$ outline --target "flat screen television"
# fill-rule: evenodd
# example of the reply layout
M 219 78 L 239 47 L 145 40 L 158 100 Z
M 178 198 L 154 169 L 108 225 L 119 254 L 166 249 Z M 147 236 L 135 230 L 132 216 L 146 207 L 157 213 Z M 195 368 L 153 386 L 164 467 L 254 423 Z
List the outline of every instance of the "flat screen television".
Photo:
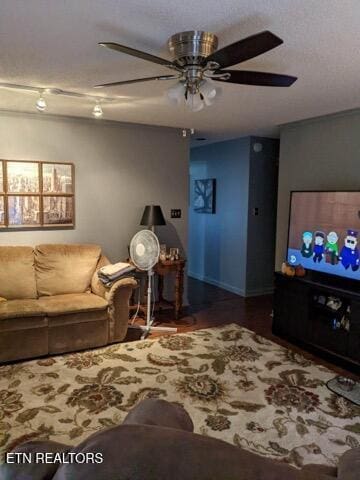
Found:
M 303 265 L 306 269 L 356 280 L 360 280 L 360 192 L 352 191 L 345 192 L 341 191 L 292 191 L 291 197 L 287 257 L 287 261 L 292 265 Z

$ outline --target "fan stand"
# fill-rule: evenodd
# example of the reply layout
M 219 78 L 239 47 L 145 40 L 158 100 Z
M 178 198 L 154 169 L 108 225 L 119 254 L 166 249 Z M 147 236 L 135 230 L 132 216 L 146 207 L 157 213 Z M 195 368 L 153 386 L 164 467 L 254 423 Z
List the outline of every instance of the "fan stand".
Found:
M 153 331 L 162 332 L 177 332 L 177 327 L 159 327 L 153 326 L 154 318 L 151 314 L 151 296 L 152 292 L 151 281 L 154 274 L 153 268 L 148 271 L 148 277 L 147 300 L 147 312 L 146 325 L 129 325 L 129 328 L 141 329 L 143 332 L 140 339 L 145 339 L 149 333 Z

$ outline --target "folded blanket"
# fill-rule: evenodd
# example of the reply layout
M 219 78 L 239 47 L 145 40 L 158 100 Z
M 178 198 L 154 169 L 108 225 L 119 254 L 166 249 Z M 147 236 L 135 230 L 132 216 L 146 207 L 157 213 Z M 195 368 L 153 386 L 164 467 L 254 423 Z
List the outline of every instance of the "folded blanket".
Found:
M 127 272 L 116 277 L 115 279 L 111 280 L 106 280 L 105 278 L 99 277 L 99 279 L 104 286 L 108 288 L 109 288 L 117 281 L 122 278 L 134 278 L 136 277 L 132 274 L 129 274 L 129 272 Z
M 110 277 L 121 272 L 124 273 L 125 270 L 128 271 L 133 270 L 134 268 L 131 264 L 123 262 L 118 262 L 118 263 L 107 265 L 99 269 L 99 271 L 102 275 Z M 129 269 L 130 266 L 130 270 Z
M 98 277 L 100 280 L 109 281 L 113 281 L 124 275 L 129 273 L 135 269 L 135 267 L 131 267 L 133 266 L 129 267 L 128 268 L 118 272 L 118 273 L 111 275 L 105 275 L 101 272 L 98 272 Z
M 99 271 L 97 272 L 99 280 L 107 287 L 111 287 L 113 283 L 122 277 L 126 275 L 127 276 L 132 271 L 136 268 L 128 263 L 124 263 L 120 262 L 115 264 L 106 266 L 99 269 Z

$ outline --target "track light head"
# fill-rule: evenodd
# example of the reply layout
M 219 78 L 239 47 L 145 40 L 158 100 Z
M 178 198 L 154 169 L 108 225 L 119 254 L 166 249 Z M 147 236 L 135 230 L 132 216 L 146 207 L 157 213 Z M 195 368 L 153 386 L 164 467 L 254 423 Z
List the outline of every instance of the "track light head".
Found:
M 39 96 L 39 97 L 36 102 L 36 109 L 40 112 L 44 112 L 46 110 L 47 106 L 46 100 L 44 98 L 41 92 Z
M 103 111 L 101 106 L 98 102 L 94 107 L 92 113 L 92 115 L 96 118 L 101 118 L 103 115 Z

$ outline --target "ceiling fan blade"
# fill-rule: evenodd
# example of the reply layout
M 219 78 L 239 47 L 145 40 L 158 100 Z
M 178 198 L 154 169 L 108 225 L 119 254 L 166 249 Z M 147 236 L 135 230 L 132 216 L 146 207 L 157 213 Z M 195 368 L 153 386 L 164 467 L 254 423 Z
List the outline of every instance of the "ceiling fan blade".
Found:
M 173 63 L 169 60 L 164 59 L 129 47 L 112 42 L 100 42 L 99 45 L 107 48 L 139 58 L 148 61 L 165 66 L 173 65 Z
M 231 75 L 229 79 L 213 78 L 213 80 L 225 82 L 230 83 L 250 85 L 261 86 L 284 87 L 288 87 L 292 85 L 297 79 L 297 77 L 286 75 L 254 71 L 236 70 L 220 70 L 215 73 L 218 74 L 224 74 L 228 73 Z
M 269 31 L 263 31 L 229 45 L 215 52 L 207 57 L 204 61 L 205 64 L 210 61 L 216 62 L 223 68 L 229 67 L 240 63 L 255 57 L 268 51 L 278 46 L 284 41 Z
M 166 75 L 164 76 L 158 76 L 142 78 L 135 79 L 123 81 L 114 82 L 103 84 L 95 85 L 94 88 L 98 88 L 115 86 L 124 85 L 143 82 L 155 80 L 166 80 L 177 79 L 178 77 L 179 76 L 170 75 Z

